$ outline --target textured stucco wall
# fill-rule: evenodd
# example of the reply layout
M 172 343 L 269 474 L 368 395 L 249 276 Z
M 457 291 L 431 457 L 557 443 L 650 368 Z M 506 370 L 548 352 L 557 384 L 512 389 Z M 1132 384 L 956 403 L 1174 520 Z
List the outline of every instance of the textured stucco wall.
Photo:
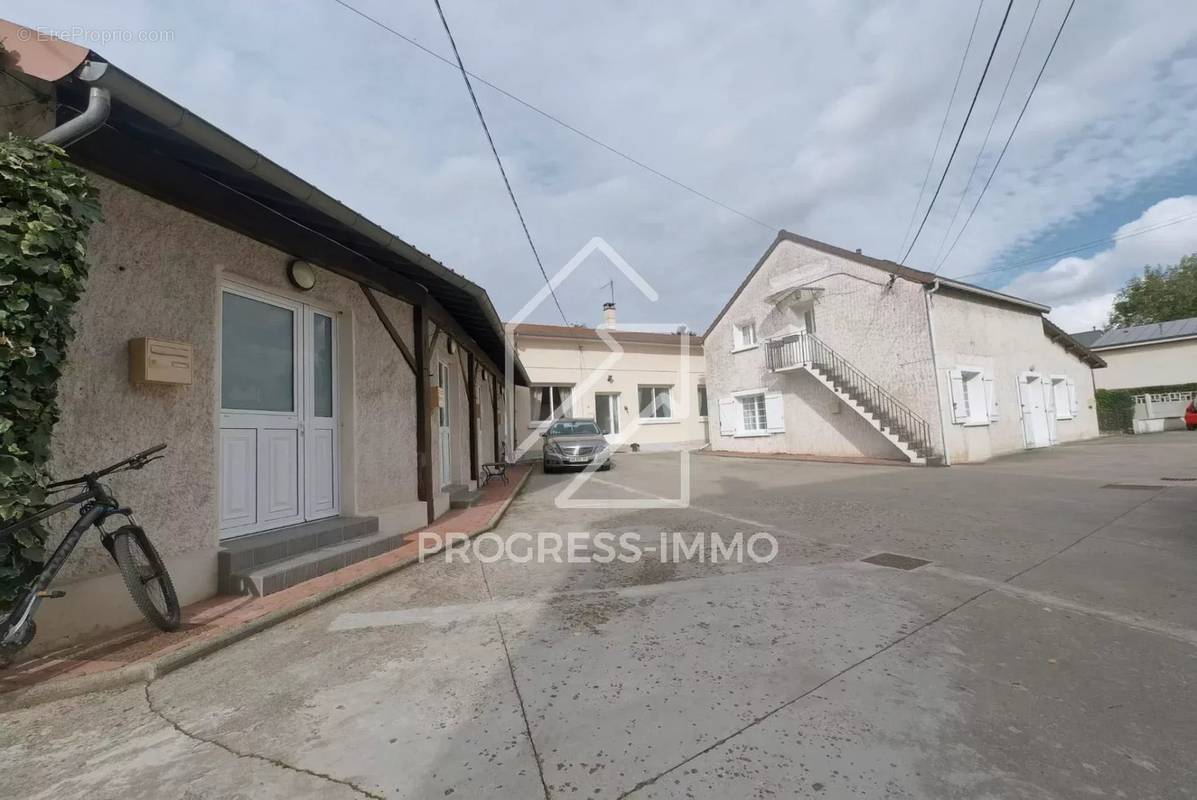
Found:
M 1094 370 L 1093 375 L 1098 389 L 1120 389 L 1197 383 L 1197 338 L 1183 341 L 1156 344 L 1143 346 L 1103 350 L 1096 353 L 1108 363 L 1106 368 Z
M 581 417 L 595 417 L 595 393 L 618 393 L 621 430 L 629 434 L 628 443 L 636 442 L 646 448 L 697 445 L 705 440 L 705 423 L 699 416 L 697 386 L 704 381 L 705 365 L 701 347 L 691 341 L 684 357 L 680 337 L 676 345 L 622 343 L 623 353 L 610 366 L 602 367 L 612 352 L 603 342 L 552 338 L 522 334 L 517 337 L 517 351 L 531 381 L 538 385 L 569 385 L 578 387 L 597 372 L 600 380 L 585 392 L 576 388 L 571 396 L 572 414 Z M 673 387 L 673 420 L 659 422 L 639 421 L 638 387 L 662 385 Z M 531 422 L 531 394 L 525 392 L 522 426 L 515 434 L 521 439 L 537 431 L 539 426 Z
M 766 371 L 764 346 L 733 352 L 733 325 L 754 320 L 759 341 L 777 334 L 798 320 L 791 310 L 780 309 L 765 299 L 776 290 L 771 282 L 792 280 L 824 289 L 814 306 L 817 336 L 927 421 L 934 441 L 939 444 L 938 409 L 922 285 L 899 279 L 890 283 L 887 273 L 786 240 L 777 246 L 705 340 L 706 378 L 710 403 L 712 448 L 720 450 L 888 457 L 901 457 L 899 451 L 850 409 L 842 407 L 832 393 L 809 376 Z M 763 437 L 731 437 L 719 433 L 718 400 L 735 392 L 757 388 L 785 393 L 786 432 Z
M 940 388 L 944 398 L 945 428 L 949 458 L 954 463 L 982 461 L 994 456 L 1024 449 L 1025 444 L 1016 379 L 1021 372 L 1035 372 L 1045 376 L 1064 375 L 1072 378 L 1076 384 L 1079 412 L 1075 418 L 1056 422 L 1058 442 L 1073 441 L 1098 436 L 1098 428 L 1090 367 L 1044 335 L 1041 315 L 1032 311 L 1023 311 L 975 297 L 962 295 L 945 290 L 931 295 Z M 997 396 L 998 420 L 987 425 L 967 426 L 951 423 L 949 371 L 958 366 L 977 366 L 993 379 Z
M 337 313 L 342 356 L 351 355 L 350 381 L 341 380 L 343 450 L 353 458 L 342 462 L 343 510 L 366 514 L 416 499 L 413 376 L 356 283 L 321 269 L 316 288 L 303 294 L 291 288 L 285 276 L 287 255 L 97 176 L 106 220 L 91 235 L 89 287 L 75 317 L 77 334 L 60 387 L 62 419 L 55 432 L 53 470 L 57 475 L 79 473 L 160 441 L 170 443 L 169 457 L 143 472 L 117 477 L 113 482 L 122 499 L 130 503 L 167 557 L 209 549 L 214 571 L 217 541 L 217 343 L 220 285 L 230 279 Z M 151 336 L 192 343 L 195 352 L 191 386 L 134 386 L 128 380 L 128 339 Z M 93 541 L 69 563 L 64 578 L 110 571 L 110 559 Z M 382 300 L 400 332 L 411 331 L 410 307 L 385 295 Z

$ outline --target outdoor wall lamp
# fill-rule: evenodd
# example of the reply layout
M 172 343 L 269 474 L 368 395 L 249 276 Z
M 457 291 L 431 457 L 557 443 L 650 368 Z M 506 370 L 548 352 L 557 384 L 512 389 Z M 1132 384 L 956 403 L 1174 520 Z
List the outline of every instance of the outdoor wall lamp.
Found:
M 316 285 L 316 269 L 308 262 L 296 259 L 289 262 L 287 266 L 287 276 L 292 285 L 303 291 L 311 290 Z

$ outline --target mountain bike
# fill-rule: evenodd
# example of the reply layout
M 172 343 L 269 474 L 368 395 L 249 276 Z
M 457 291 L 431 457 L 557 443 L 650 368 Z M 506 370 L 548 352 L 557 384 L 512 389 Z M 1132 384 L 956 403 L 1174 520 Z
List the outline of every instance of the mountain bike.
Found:
M 52 483 L 46 487 L 48 492 L 57 493 L 76 487 L 84 487 L 80 492 L 0 530 L 0 539 L 74 507 L 79 507 L 80 518 L 71 528 L 36 578 L 17 600 L 0 627 L 0 669 L 10 664 L 17 653 L 31 642 L 36 633 L 34 615 L 42 600 L 62 597 L 66 592 L 49 589 L 50 585 L 88 529 L 94 526 L 100 532 L 101 542 L 113 558 L 137 607 L 152 624 L 165 631 L 178 629 L 181 617 L 180 607 L 172 581 L 159 554 L 128 508 L 120 505 L 108 486 L 100 482 L 102 478 L 119 472 L 142 469 L 149 463 L 164 457 L 160 454 L 168 445 L 160 444 L 102 469 L 76 478 Z M 104 523 L 114 516 L 123 517 L 127 523 L 110 532 L 105 530 Z

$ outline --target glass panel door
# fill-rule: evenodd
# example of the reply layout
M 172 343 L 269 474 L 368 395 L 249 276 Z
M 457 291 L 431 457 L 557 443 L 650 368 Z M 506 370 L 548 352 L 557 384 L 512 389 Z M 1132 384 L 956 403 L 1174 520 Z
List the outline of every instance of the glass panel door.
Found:
M 619 405 L 619 393 L 596 393 L 596 422 L 601 432 L 609 437 L 619 434 L 620 430 Z
M 226 291 L 222 297 L 221 394 L 223 409 L 295 413 L 295 346 L 296 314 L 294 310 Z
M 306 519 L 315 519 L 335 515 L 338 511 L 338 487 L 339 483 L 337 405 L 335 391 L 335 320 L 329 315 L 307 307 L 305 370 L 310 376 L 308 381 L 310 402 L 303 429 L 305 451 L 304 468 L 306 487 Z

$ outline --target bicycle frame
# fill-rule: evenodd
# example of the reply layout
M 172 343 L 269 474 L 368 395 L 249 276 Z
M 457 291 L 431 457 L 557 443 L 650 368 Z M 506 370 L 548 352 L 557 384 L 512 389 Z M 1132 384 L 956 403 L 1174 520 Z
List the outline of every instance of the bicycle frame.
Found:
M 95 478 L 86 478 L 87 489 L 13 525 L 0 530 L 0 534 L 8 533 L 30 526 L 75 506 L 91 503 L 81 514 L 45 565 L 39 575 L 16 604 L 5 620 L 0 633 L 0 645 L 13 643 L 17 641 L 26 623 L 33 615 L 44 598 L 44 594 L 88 529 L 94 526 L 105 536 L 102 524 L 109 517 L 115 515 L 126 517 L 131 523 L 136 524 L 130 509 L 121 507 L 107 489 Z M 102 539 L 106 548 L 110 549 L 106 540 Z

